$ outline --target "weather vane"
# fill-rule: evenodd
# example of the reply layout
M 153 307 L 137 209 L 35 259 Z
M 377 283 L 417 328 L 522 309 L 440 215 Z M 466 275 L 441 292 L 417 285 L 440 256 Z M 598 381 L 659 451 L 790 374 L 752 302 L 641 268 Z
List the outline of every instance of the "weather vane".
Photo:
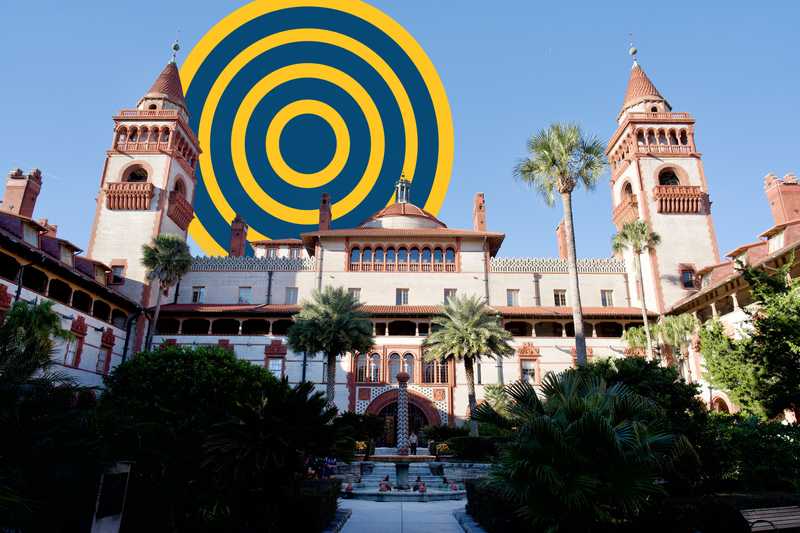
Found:
M 637 58 L 638 49 L 634 46 L 633 39 L 633 33 L 629 33 L 630 40 L 630 44 L 629 53 L 633 58 L 633 63 L 635 67 L 638 63 Z

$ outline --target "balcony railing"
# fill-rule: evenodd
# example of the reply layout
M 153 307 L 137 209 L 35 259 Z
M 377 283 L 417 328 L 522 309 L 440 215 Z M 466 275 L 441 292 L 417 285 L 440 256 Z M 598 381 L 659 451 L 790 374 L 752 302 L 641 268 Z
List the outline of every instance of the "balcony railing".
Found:
M 150 207 L 150 203 L 154 195 L 154 187 L 152 183 L 146 182 L 113 182 L 107 184 L 106 193 L 106 207 L 111 210 L 148 210 Z
M 692 118 L 690 114 L 685 112 L 633 112 L 628 114 L 628 116 L 632 121 L 637 119 L 642 120 L 669 120 L 673 119 L 678 120 L 684 120 Z
M 177 118 L 180 113 L 176 110 L 163 109 L 157 110 L 147 110 L 131 109 L 129 110 L 121 110 L 118 116 L 127 118 L 136 117 L 159 118 Z
M 657 205 L 657 209 L 659 213 L 672 214 L 702 214 L 707 212 L 708 206 L 708 195 L 702 191 L 701 187 L 697 186 L 671 185 L 660 185 L 654 187 L 653 192 Z
M 631 198 L 625 199 L 613 210 L 612 217 L 612 221 L 619 229 L 626 223 L 631 222 L 638 219 L 639 214 L 638 209 L 638 203 L 636 198 Z
M 688 145 L 662 144 L 639 144 L 637 147 L 637 153 L 685 154 L 689 154 L 693 152 L 692 147 Z
M 169 150 L 169 141 L 131 141 L 121 142 L 123 141 L 116 143 L 116 149 L 122 152 L 127 152 L 131 153 L 136 152 L 155 153 Z
M 167 214 L 182 230 L 186 230 L 194 215 L 193 209 L 190 203 L 185 199 L 184 195 L 174 190 L 170 192 L 169 199 L 169 206 Z

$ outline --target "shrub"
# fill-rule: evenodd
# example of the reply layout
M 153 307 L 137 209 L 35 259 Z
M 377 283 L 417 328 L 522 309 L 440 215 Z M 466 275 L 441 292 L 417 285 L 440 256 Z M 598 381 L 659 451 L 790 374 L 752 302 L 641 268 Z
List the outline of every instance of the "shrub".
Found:
M 517 514 L 517 506 L 504 497 L 502 493 L 488 484 L 483 480 L 475 480 L 467 479 L 465 483 L 467 498 L 466 511 L 489 533 L 525 533 L 531 530 Z
M 524 519 L 528 528 L 534 530 L 595 531 L 610 524 L 623 523 L 638 515 L 654 497 L 665 494 L 660 482 L 664 465 L 671 463 L 679 452 L 692 451 L 688 441 L 660 431 L 646 422 L 653 404 L 621 383 L 610 387 L 600 378 L 576 372 L 566 372 L 559 374 L 549 374 L 543 379 L 541 399 L 531 384 L 522 380 L 506 388 L 512 401 L 508 416 L 499 415 L 488 403 L 481 404 L 473 417 L 479 421 L 515 430 L 508 442 L 502 446 L 499 460 L 492 469 L 488 481 L 495 491 L 504 495 L 514 503 L 515 513 Z
M 723 414 L 714 414 L 709 417 L 705 432 L 696 444 L 703 466 L 704 482 L 712 490 L 760 491 L 764 490 L 793 491 L 800 490 L 800 427 L 793 425 L 784 425 L 778 422 L 762 422 L 755 418 Z
M 496 439 L 491 437 L 482 437 L 462 436 L 452 438 L 447 441 L 449 447 L 457 458 L 464 459 L 487 460 L 496 455 L 497 451 Z
M 437 425 L 439 426 L 429 425 L 422 428 L 422 432 L 427 439 L 437 442 L 444 442 L 454 437 L 467 436 L 469 433 L 469 428 L 459 426 Z

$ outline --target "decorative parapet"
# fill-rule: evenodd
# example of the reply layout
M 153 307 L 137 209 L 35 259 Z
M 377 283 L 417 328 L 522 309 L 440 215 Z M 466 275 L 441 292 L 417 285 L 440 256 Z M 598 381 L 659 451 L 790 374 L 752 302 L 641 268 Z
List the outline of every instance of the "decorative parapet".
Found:
M 192 206 L 179 191 L 172 190 L 169 195 L 169 206 L 167 214 L 182 230 L 186 230 L 194 216 L 194 212 Z
M 111 210 L 148 210 L 150 207 L 150 203 L 154 195 L 154 185 L 149 182 L 110 182 L 105 190 L 106 196 L 106 207 Z
M 315 271 L 315 258 L 269 258 L 265 257 L 259 258 L 247 256 L 239 257 L 228 256 L 224 257 L 213 257 L 203 256 L 193 258 L 192 271 L 199 272 L 232 271 L 239 272 L 248 271 L 257 272 L 280 271 Z
M 568 273 L 567 260 L 557 258 L 492 258 L 490 265 L 490 272 L 525 273 Z M 593 258 L 591 259 L 579 259 L 577 263 L 578 273 L 625 273 L 625 262 L 612 258 Z
M 659 185 L 654 187 L 653 194 L 657 204 L 657 209 L 659 213 L 672 214 L 703 214 L 707 212 L 708 206 L 708 195 L 702 191 L 701 187 L 697 186 L 673 185 Z
M 638 201 L 634 198 L 623 200 L 613 211 L 612 216 L 612 220 L 617 228 L 621 228 L 626 223 L 637 220 L 639 216 L 638 207 Z

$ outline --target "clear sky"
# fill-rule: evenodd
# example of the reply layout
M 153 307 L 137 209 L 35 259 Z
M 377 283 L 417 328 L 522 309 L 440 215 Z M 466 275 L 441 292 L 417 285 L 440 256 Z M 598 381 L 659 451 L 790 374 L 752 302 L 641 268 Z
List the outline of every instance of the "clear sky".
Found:
M 534 193 L 512 179 L 511 170 L 523 153 L 527 136 L 555 121 L 577 121 L 587 131 L 606 140 L 613 133 L 629 73 L 628 34 L 633 31 L 641 65 L 676 111 L 688 111 L 696 117 L 696 142 L 702 154 L 722 253 L 750 240 L 772 225 L 762 186 L 765 173 L 800 172 L 800 104 L 797 97 L 800 86 L 800 3 L 794 2 L 590 2 L 534 2 L 530 0 L 372 0 L 375 5 L 397 20 L 420 42 L 439 71 L 452 106 L 456 140 L 455 163 L 450 189 L 440 216 L 450 227 L 470 227 L 473 193 L 486 192 L 489 228 L 507 233 L 501 256 L 555 256 L 554 229 L 561 216 L 560 208 L 547 208 Z M 125 2 L 42 0 L 0 0 L 0 103 L 0 170 L 42 168 L 45 182 L 35 216 L 58 224 L 60 235 L 83 247 L 87 243 L 104 156 L 112 141 L 112 116 L 118 109 L 133 107 L 169 59 L 169 47 L 179 29 L 183 56 L 213 24 L 244 2 L 186 0 Z M 593 193 L 578 192 L 575 199 L 577 241 L 579 256 L 608 256 L 612 223 L 607 174 Z

